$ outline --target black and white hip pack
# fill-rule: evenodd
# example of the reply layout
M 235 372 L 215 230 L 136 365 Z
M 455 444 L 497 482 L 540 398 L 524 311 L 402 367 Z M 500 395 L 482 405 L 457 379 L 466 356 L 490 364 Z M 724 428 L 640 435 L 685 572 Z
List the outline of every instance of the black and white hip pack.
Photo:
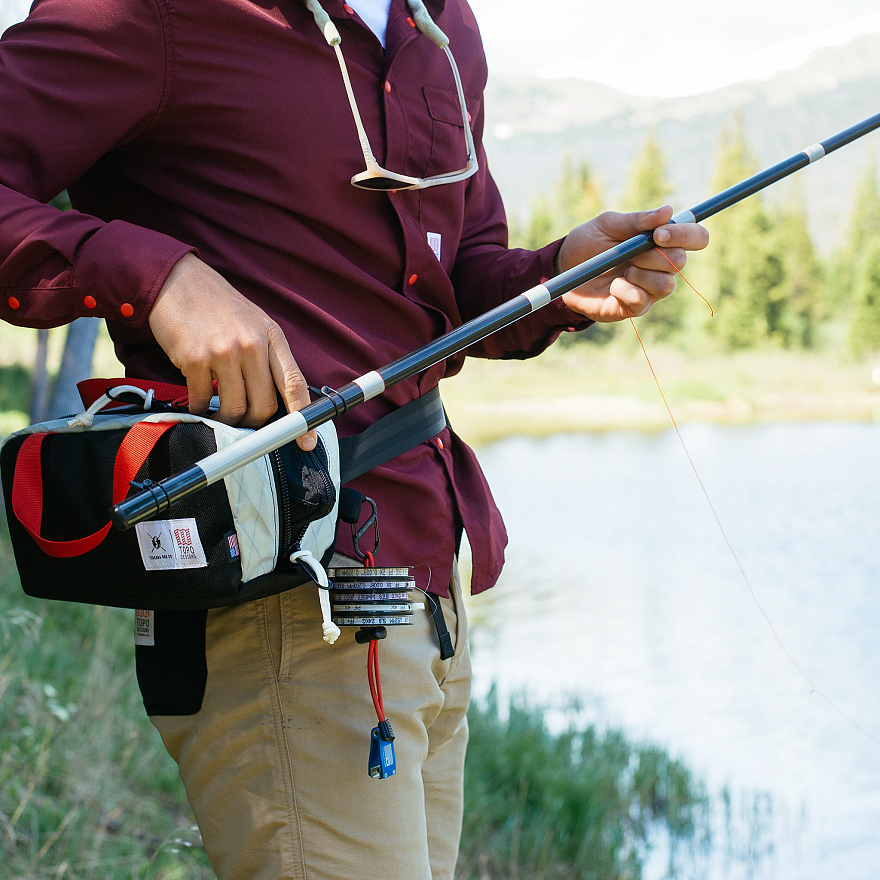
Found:
M 109 509 L 147 481 L 157 482 L 236 442 L 250 432 L 184 412 L 185 388 L 136 380 L 89 380 L 82 396 L 89 409 L 75 417 L 33 425 L 7 437 L 0 452 L 0 468 L 10 536 L 23 589 L 30 596 L 123 607 L 162 610 L 197 610 L 233 605 L 281 592 L 313 579 L 320 583 L 333 552 L 342 483 L 441 432 L 447 421 L 436 389 L 378 421 L 361 435 L 338 441 L 332 421 L 319 427 L 317 448 L 305 453 L 292 441 L 197 493 L 173 504 L 165 516 L 137 524 L 133 530 L 119 531 L 109 523 Z

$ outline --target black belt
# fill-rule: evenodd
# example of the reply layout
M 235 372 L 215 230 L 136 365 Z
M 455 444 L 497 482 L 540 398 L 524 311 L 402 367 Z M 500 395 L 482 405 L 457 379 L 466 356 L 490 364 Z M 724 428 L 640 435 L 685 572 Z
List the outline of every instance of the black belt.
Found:
M 439 392 L 439 387 L 435 388 L 379 420 L 360 434 L 339 440 L 341 468 L 341 483 L 345 483 L 440 433 L 448 423 Z
M 339 440 L 341 479 L 343 484 L 425 441 L 438 435 L 448 423 L 439 392 L 439 387 L 435 388 L 384 417 L 359 434 Z M 440 656 L 444 660 L 454 656 L 454 650 L 438 596 L 428 595 L 440 647 Z M 342 492 L 352 492 L 349 488 Z

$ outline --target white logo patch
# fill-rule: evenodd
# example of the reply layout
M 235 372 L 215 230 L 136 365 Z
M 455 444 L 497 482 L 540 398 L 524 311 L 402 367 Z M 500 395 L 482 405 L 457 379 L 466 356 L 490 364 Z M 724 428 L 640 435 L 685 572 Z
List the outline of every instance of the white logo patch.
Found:
M 194 517 L 185 519 L 149 521 L 136 524 L 137 537 L 143 562 L 146 570 L 172 570 L 207 567 L 207 562 Z
M 135 645 L 150 646 L 155 646 L 155 634 L 154 629 L 155 625 L 154 616 L 154 611 L 138 609 L 135 612 L 134 630 L 135 638 Z
M 442 237 L 440 233 L 427 232 L 427 240 L 430 247 L 439 261 L 441 257 L 441 241 Z

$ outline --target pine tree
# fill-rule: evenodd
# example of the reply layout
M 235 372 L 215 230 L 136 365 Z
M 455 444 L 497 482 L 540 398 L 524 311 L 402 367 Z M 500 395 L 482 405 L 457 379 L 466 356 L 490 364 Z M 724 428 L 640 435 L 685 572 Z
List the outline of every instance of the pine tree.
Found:
M 572 228 L 593 218 L 602 211 L 600 189 L 586 161 L 575 164 L 569 155 L 564 161 L 562 175 L 551 194 L 538 196 L 533 203 L 528 219 L 525 223 L 513 221 L 510 225 L 510 240 L 512 246 L 536 249 L 565 236 Z
M 713 262 L 706 276 L 704 293 L 715 307 L 715 320 L 707 326 L 727 348 L 734 349 L 751 347 L 770 336 L 787 321 L 784 300 L 780 298 L 779 291 L 783 277 L 783 265 L 779 254 L 774 252 L 772 237 L 772 224 L 759 196 L 755 195 L 706 222 L 713 239 Z M 758 164 L 747 147 L 742 129 L 742 121 L 738 120 L 733 130 L 722 133 L 721 150 L 713 185 L 714 191 L 719 191 L 755 173 Z
M 880 241 L 874 240 L 869 245 L 859 265 L 859 270 L 854 287 L 854 307 L 850 326 L 849 341 L 852 352 L 857 356 L 872 352 L 880 352 Z
M 652 135 L 648 135 L 641 152 L 633 166 L 625 195 L 622 201 L 623 209 L 629 211 L 641 211 L 657 207 L 665 203 L 674 190 L 667 173 L 666 164 L 660 145 Z M 675 293 L 670 297 L 655 305 L 640 320 L 648 334 L 657 339 L 669 340 L 681 331 L 687 306 L 687 300 L 679 284 Z
M 562 176 L 550 194 L 538 196 L 533 203 L 526 223 L 511 222 L 510 227 L 511 246 L 536 249 L 565 236 L 572 228 L 597 216 L 602 210 L 600 188 L 585 160 L 576 164 L 568 157 L 564 160 Z
M 830 274 L 829 297 L 829 306 L 836 310 L 853 302 L 853 293 L 856 280 L 860 273 L 860 262 L 875 241 L 880 240 L 880 196 L 875 165 L 871 162 L 859 184 L 846 242 L 835 257 L 833 270 Z
M 626 192 L 622 201 L 622 209 L 626 211 L 643 211 L 663 205 L 674 191 L 674 187 L 668 177 L 665 159 L 660 146 L 653 134 L 648 134 L 641 152 L 633 165 Z
M 602 202 L 601 189 L 588 164 L 585 160 L 575 163 L 569 155 L 563 162 L 563 172 L 557 187 L 558 220 L 561 225 L 557 230 L 559 237 L 566 234 L 574 227 L 592 219 L 602 211 Z
M 511 246 L 534 250 L 542 247 L 559 237 L 555 232 L 559 225 L 557 214 L 546 198 L 539 196 L 533 204 L 531 212 L 526 223 L 510 224 L 510 240 Z
M 822 271 L 808 228 L 806 213 L 801 190 L 796 186 L 787 208 L 776 216 L 774 247 L 782 259 L 783 277 L 779 286 L 774 289 L 775 298 L 773 304 L 779 317 L 778 321 L 771 321 L 770 334 L 784 346 L 808 348 L 815 344 L 817 327 L 821 317 Z

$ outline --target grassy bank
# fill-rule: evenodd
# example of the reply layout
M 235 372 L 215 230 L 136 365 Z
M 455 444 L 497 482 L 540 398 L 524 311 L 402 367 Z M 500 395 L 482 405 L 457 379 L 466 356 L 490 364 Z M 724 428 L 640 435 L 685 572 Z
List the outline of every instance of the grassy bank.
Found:
M 143 713 L 134 677 L 130 612 L 31 600 L 20 592 L 5 531 L 0 537 L 0 862 L 4 880 L 207 880 L 212 877 L 174 767 Z M 622 732 L 575 724 L 561 732 L 550 732 L 541 710 L 517 702 L 501 707 L 491 698 L 472 709 L 460 880 L 557 880 L 638 880 L 656 842 L 685 859 L 709 844 L 709 800 L 702 785 L 683 764 L 656 747 L 629 741 Z
M 213 876 L 199 848 L 187 845 L 198 839 L 174 766 L 144 715 L 134 676 L 130 613 L 114 609 L 35 601 L 21 594 L 5 531 L 5 522 L 0 522 L 0 681 L 0 859 L 5 880 L 124 880 L 149 877 L 158 880 L 205 880 Z
M 710 800 L 703 787 L 682 762 L 673 759 L 662 749 L 628 740 L 620 731 L 573 723 L 561 732 L 550 732 L 544 713 L 516 699 L 503 708 L 491 692 L 485 703 L 472 707 L 469 717 L 471 733 L 465 781 L 465 824 L 460 861 L 459 880 L 510 880 L 514 878 L 552 878 L 560 880 L 607 880 L 640 877 L 653 848 L 659 843 L 668 855 L 668 877 L 692 876 L 689 870 L 710 845 Z
M 634 335 L 619 332 L 613 344 L 601 345 L 587 341 L 553 347 L 540 356 L 524 362 L 469 359 L 459 375 L 443 383 L 444 402 L 456 431 L 472 443 L 488 442 L 514 433 L 540 435 L 562 432 L 625 429 L 658 431 L 670 426 L 668 414 Z M 872 380 L 872 372 L 880 369 L 880 356 L 854 360 L 828 353 L 770 350 L 721 353 L 708 344 L 696 354 L 649 342 L 647 351 L 676 420 L 728 423 L 823 420 L 880 420 L 880 389 Z M 29 397 L 29 371 L 35 347 L 35 331 L 0 324 L 0 437 L 27 424 Z M 120 375 L 120 369 L 105 331 L 101 332 L 95 354 L 93 375 Z M 64 328 L 50 332 L 49 371 L 56 370 L 64 340 Z
M 601 347 L 581 344 L 558 346 L 527 362 L 468 360 L 461 374 L 443 383 L 443 398 L 455 430 L 471 443 L 487 442 L 512 434 L 544 435 L 562 432 L 623 429 L 660 430 L 670 427 L 669 416 L 641 351 L 633 345 L 623 344 Z M 650 359 L 677 422 L 693 421 L 731 423 L 767 421 L 880 420 L 880 389 L 871 382 L 876 359 L 850 361 L 813 353 L 778 351 L 747 351 L 723 355 L 709 352 L 696 356 L 658 345 L 649 346 Z

